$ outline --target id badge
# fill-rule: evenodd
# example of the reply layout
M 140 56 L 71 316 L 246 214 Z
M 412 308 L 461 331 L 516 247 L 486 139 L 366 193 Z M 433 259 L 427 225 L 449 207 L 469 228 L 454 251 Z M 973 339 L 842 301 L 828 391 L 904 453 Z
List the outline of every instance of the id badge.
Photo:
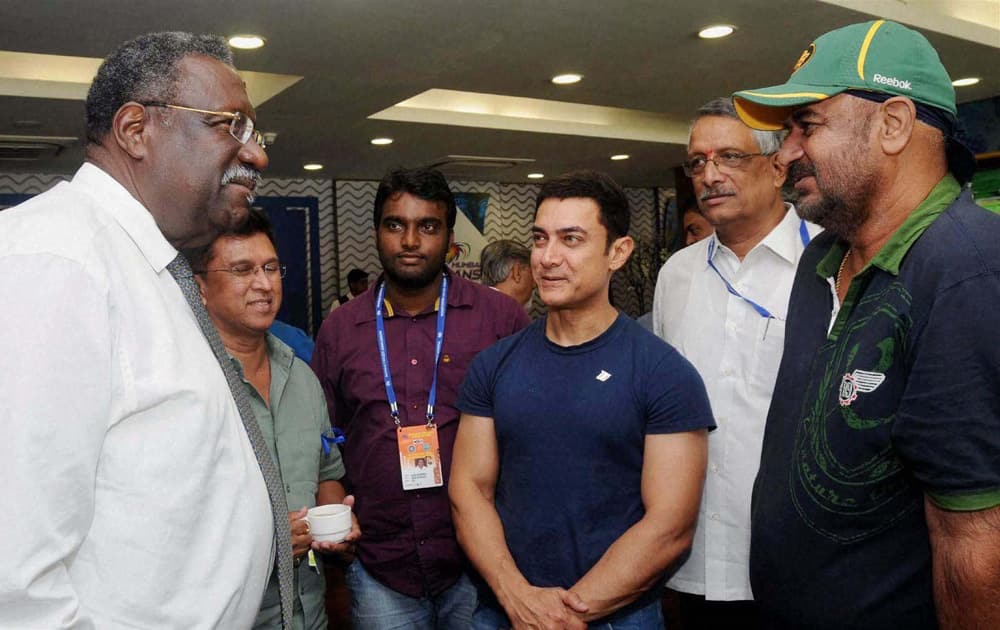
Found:
M 399 427 L 396 431 L 400 456 L 400 461 L 402 485 L 404 490 L 413 490 L 426 488 L 439 487 L 443 485 L 443 478 L 439 453 L 439 445 L 436 425 L 420 425 L 416 426 Z

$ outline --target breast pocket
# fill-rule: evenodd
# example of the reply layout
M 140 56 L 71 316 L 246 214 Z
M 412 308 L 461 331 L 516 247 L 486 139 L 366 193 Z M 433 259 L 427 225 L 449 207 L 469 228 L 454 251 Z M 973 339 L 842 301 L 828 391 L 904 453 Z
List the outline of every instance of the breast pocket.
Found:
M 759 392 L 769 397 L 773 391 L 783 351 L 785 338 L 785 321 L 774 318 L 765 318 L 761 317 L 758 321 L 755 339 L 755 348 L 752 367 L 753 374 L 750 381 Z

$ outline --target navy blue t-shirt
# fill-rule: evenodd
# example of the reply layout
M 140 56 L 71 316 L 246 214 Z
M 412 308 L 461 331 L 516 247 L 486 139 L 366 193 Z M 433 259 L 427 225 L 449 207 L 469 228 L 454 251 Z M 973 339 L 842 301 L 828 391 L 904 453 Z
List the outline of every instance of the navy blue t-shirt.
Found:
M 761 464 L 753 492 L 750 573 L 754 595 L 768 628 L 824 630 L 900 628 L 930 630 L 938 627 L 933 598 L 932 553 L 924 511 L 925 497 L 947 510 L 978 510 L 1000 505 L 1000 332 L 995 319 L 1000 300 L 1000 218 L 973 203 L 968 192 L 952 203 L 960 188 L 950 176 L 915 210 L 862 272 L 854 277 L 832 330 L 828 330 L 833 300 L 828 278 L 834 277 L 848 247 L 828 232 L 816 237 L 802 256 L 791 296 L 783 357 L 765 429 Z
M 645 515 L 640 486 L 645 436 L 715 427 L 703 382 L 692 365 L 673 348 L 622 314 L 598 337 L 579 346 L 561 347 L 545 337 L 545 318 L 481 352 L 470 365 L 456 406 L 465 414 L 494 418 L 500 460 L 494 500 L 511 554 L 524 577 L 534 586 L 570 588 L 597 562 L 614 541 Z M 659 589 L 653 589 L 618 615 L 627 613 L 659 596 Z M 491 593 L 486 592 L 485 603 L 496 605 Z

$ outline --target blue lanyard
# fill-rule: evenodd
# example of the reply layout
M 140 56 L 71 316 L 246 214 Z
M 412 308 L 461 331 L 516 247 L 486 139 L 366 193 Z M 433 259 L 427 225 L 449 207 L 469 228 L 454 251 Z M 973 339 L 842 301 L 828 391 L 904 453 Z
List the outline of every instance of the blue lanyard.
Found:
M 714 263 L 713 258 L 716 242 L 716 237 L 712 235 L 708 248 L 707 263 L 715 272 L 725 285 L 729 293 L 743 300 L 748 304 L 762 317 L 771 319 L 775 317 L 763 306 L 739 293 L 721 273 Z M 799 233 L 803 246 L 807 246 L 811 239 L 804 220 L 800 220 Z
M 397 398 L 394 390 L 389 366 L 383 312 L 383 308 L 385 292 L 385 282 L 381 282 L 377 292 L 375 309 L 377 341 L 383 378 L 390 409 L 390 414 L 397 427 L 401 426 Z M 427 405 L 426 416 L 428 426 L 433 425 L 438 375 L 438 365 L 442 350 L 445 327 L 447 304 L 448 278 L 443 274 L 441 284 L 437 320 L 433 374 L 433 378 Z

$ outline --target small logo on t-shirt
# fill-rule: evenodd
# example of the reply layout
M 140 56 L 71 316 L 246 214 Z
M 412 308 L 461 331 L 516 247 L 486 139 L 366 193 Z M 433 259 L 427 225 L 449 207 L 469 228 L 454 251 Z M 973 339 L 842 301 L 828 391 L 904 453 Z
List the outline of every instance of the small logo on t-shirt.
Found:
M 612 374 L 602 369 L 599 374 L 595 377 L 597 381 L 604 382 L 611 378 Z
M 858 397 L 858 393 L 866 393 L 874 391 L 886 378 L 883 373 L 860 370 L 855 370 L 851 373 L 845 373 L 842 379 L 839 392 L 839 402 L 841 406 L 848 406 Z

